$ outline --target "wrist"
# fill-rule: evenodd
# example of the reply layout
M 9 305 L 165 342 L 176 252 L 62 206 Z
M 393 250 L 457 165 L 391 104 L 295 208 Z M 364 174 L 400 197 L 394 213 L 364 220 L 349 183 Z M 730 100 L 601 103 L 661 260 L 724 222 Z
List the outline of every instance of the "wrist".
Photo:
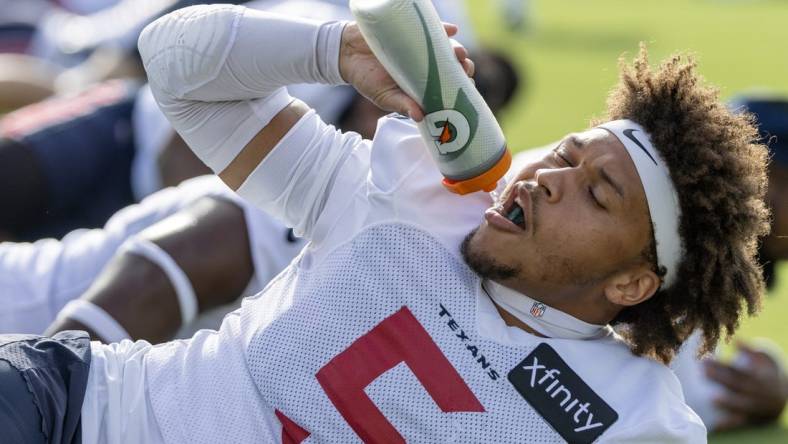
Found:
M 346 77 L 342 73 L 340 67 L 340 56 L 344 31 L 349 23 L 345 21 L 324 22 L 320 27 L 317 35 L 315 52 L 317 69 L 321 77 L 320 82 L 331 85 L 340 85 L 347 84 Z
M 341 76 L 347 84 L 353 84 L 353 68 L 355 56 L 359 53 L 358 42 L 359 40 L 363 41 L 360 31 L 355 23 L 348 23 L 344 29 L 341 38 L 340 50 L 338 63 L 338 67 Z

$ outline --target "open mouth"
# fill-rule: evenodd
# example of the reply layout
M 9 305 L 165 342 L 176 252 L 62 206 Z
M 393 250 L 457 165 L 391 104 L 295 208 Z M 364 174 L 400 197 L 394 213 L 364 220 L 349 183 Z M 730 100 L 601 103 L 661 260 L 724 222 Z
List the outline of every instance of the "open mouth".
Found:
M 507 219 L 525 231 L 526 228 L 524 212 L 521 206 L 515 202 L 512 202 L 511 208 L 504 214 Z
M 485 220 L 492 226 L 503 231 L 519 235 L 526 234 L 529 229 L 529 218 L 533 216 L 532 204 L 530 192 L 524 182 L 516 185 L 512 189 L 508 190 L 505 196 L 500 200 L 498 204 L 488 209 L 485 213 Z

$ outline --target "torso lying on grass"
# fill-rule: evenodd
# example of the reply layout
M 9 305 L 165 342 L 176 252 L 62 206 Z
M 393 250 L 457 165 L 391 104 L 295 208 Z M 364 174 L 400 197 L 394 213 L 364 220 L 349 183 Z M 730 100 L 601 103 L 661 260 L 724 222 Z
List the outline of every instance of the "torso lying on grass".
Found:
M 260 294 L 245 301 L 242 308 L 226 316 L 220 331 L 200 331 L 191 339 L 150 347 L 143 343 L 93 347 L 93 363 L 82 417 L 84 442 L 122 437 L 127 440 L 179 442 L 352 442 L 356 441 L 469 442 L 621 442 L 704 442 L 705 430 L 697 416 L 685 405 L 678 381 L 664 365 L 634 356 L 610 328 L 594 340 L 543 339 L 504 324 L 482 287 L 482 281 L 463 262 L 457 248 L 466 234 L 477 225 L 493 199 L 482 193 L 461 197 L 446 191 L 413 122 L 397 117 L 382 118 L 374 142 L 335 132 L 312 113 L 305 116 L 260 166 L 277 186 L 261 198 L 269 209 L 312 240 L 303 253 Z M 286 138 L 311 142 L 288 151 Z

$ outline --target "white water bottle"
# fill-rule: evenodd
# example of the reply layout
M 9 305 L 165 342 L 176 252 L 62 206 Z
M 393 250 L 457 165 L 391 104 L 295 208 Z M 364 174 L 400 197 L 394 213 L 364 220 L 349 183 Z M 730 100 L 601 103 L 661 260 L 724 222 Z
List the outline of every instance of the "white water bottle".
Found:
M 435 9 L 430 0 L 350 0 L 350 8 L 369 47 L 401 89 L 417 102 L 425 112 L 425 117 L 418 127 L 444 177 L 443 184 L 450 190 L 460 195 L 482 190 L 491 192 L 510 167 L 511 159 L 503 133 L 493 114 L 456 58 L 453 48 Z

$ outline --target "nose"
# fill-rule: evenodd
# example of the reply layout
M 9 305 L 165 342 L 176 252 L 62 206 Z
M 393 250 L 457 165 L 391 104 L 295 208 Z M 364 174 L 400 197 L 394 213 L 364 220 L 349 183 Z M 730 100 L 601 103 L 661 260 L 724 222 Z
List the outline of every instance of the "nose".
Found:
M 544 200 L 549 203 L 554 203 L 559 202 L 562 196 L 561 175 L 562 169 L 556 169 L 546 168 L 544 169 L 538 169 L 535 173 L 534 178 L 538 186 L 544 193 L 545 198 Z

